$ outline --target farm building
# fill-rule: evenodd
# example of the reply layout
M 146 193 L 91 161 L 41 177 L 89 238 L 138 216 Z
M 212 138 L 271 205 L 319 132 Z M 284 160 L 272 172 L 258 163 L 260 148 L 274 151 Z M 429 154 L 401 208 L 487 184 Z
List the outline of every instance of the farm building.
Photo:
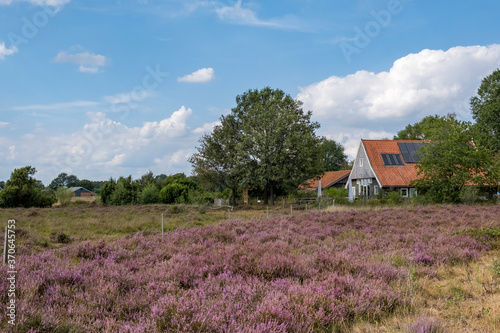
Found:
M 361 140 L 360 146 L 354 162 L 353 169 L 349 177 L 347 187 L 349 191 L 349 198 L 355 198 L 363 196 L 367 197 L 377 195 L 381 189 L 395 188 L 400 190 L 401 196 L 406 197 L 416 195 L 416 191 L 414 187 L 410 187 L 410 182 L 417 178 L 417 171 L 416 164 L 418 160 L 417 150 L 425 143 L 417 140 Z
M 72 188 L 68 188 L 73 192 L 73 196 L 76 197 L 85 197 L 93 196 L 97 195 L 93 192 L 92 192 L 85 188 L 81 187 L 70 187 Z
M 301 189 L 310 190 L 317 190 L 321 180 L 321 186 L 322 190 L 327 189 L 331 187 L 345 187 L 350 174 L 351 170 L 342 170 L 340 171 L 333 171 L 327 172 L 318 179 L 310 179 L 300 186 Z

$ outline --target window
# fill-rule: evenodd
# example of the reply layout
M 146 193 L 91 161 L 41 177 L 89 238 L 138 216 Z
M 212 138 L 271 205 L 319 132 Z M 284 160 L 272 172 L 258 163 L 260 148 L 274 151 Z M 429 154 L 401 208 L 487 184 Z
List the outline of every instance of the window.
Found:
M 360 167 L 363 167 L 363 158 L 360 158 Z
M 403 188 L 402 190 L 401 188 L 401 196 L 404 197 L 408 197 L 408 190 L 407 188 Z
M 353 198 L 357 197 L 356 196 L 356 187 L 352 187 Z
M 374 186 L 374 195 L 377 195 L 378 193 L 378 186 Z

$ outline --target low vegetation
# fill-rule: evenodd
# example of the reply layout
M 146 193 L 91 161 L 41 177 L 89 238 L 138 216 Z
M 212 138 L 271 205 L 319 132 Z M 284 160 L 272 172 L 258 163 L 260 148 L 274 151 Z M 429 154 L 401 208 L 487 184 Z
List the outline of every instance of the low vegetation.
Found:
M 177 206 L 168 221 L 183 221 L 167 225 L 170 232 L 162 236 L 158 228 L 158 216 L 167 206 L 78 207 L 38 210 L 16 209 L 7 212 L 13 216 L 17 215 L 20 238 L 45 237 L 52 240 L 47 249 L 40 247 L 35 251 L 20 249 L 18 269 L 18 332 L 47 332 L 51 331 L 72 332 L 104 331 L 121 332 L 357 332 L 457 332 L 469 330 L 493 332 L 500 326 L 498 259 L 498 235 L 494 230 L 500 229 L 500 206 L 429 206 L 400 209 L 376 209 L 348 210 L 328 213 L 315 211 L 291 216 L 233 220 L 217 224 L 211 223 L 229 216 L 189 206 Z M 43 214 L 59 215 L 60 226 L 43 227 Z M 0 274 L 0 303 L 5 305 L 7 282 L 4 269 Z M 91 230 L 104 232 L 93 237 L 80 228 L 79 216 Z M 9 330 L 5 316 L 0 323 L 0 330 Z M 69 213 L 69 209 L 89 211 Z M 247 218 L 255 212 L 246 210 Z

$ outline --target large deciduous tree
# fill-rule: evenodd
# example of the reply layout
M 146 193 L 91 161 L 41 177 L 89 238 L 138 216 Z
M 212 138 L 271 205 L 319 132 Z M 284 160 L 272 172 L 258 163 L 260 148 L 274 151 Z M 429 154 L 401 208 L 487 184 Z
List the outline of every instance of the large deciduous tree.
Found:
M 311 112 L 304 112 L 300 101 L 295 100 L 281 90 L 267 87 L 261 90 L 249 90 L 236 98 L 237 105 L 232 110 L 231 114 L 221 118 L 221 125 L 216 127 L 211 135 L 206 135 L 201 139 L 198 151 L 190 160 L 193 164 L 195 172 L 200 176 L 210 177 L 217 182 L 225 182 L 234 192 L 242 181 L 254 188 L 261 188 L 264 192 L 264 202 L 274 204 L 274 194 L 276 189 L 285 190 L 295 189 L 297 185 L 323 171 L 323 164 L 321 150 L 321 139 L 314 134 L 319 124 L 311 121 Z
M 483 79 L 476 96 L 471 98 L 471 108 L 473 117 L 476 122 L 476 126 L 479 131 L 477 139 L 481 144 L 495 151 L 500 151 L 500 69 L 497 69 L 491 74 Z
M 336 171 L 340 170 L 346 161 L 347 156 L 344 152 L 344 147 L 338 143 L 333 140 L 323 139 L 321 146 L 322 150 L 324 167 L 324 171 Z
M 404 129 L 398 132 L 396 136 L 394 136 L 394 140 L 429 140 L 433 136 L 434 130 L 442 127 L 446 127 L 447 122 L 451 119 L 455 119 L 456 115 L 452 113 L 445 116 L 434 115 L 425 117 L 416 123 L 407 125 Z

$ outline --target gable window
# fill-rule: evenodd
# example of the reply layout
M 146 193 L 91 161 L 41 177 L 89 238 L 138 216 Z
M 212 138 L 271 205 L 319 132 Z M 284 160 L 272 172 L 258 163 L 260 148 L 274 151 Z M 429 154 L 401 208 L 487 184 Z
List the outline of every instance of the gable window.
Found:
M 360 165 L 358 166 L 363 167 L 363 158 L 360 158 Z

